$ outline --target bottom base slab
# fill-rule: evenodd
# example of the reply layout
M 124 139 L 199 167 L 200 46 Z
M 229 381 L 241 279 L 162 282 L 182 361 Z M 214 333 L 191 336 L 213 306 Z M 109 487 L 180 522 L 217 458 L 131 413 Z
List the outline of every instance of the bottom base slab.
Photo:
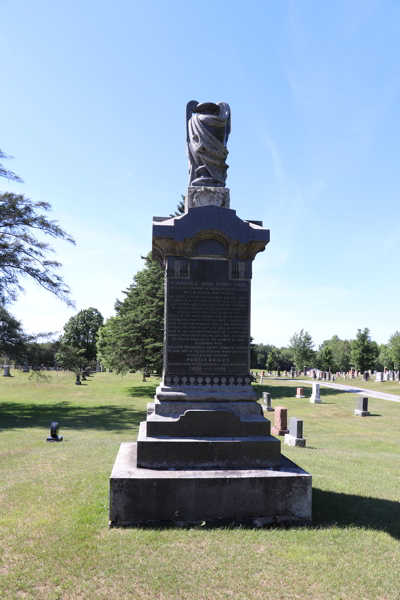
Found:
M 253 520 L 256 525 L 285 522 L 302 523 L 311 523 L 311 510 L 312 476 L 282 455 L 280 468 L 245 470 L 195 470 L 187 471 L 140 469 L 136 467 L 137 443 L 122 443 L 110 479 L 109 516 L 110 526 L 128 526 L 159 522 L 192 523 L 199 521 L 236 520 Z

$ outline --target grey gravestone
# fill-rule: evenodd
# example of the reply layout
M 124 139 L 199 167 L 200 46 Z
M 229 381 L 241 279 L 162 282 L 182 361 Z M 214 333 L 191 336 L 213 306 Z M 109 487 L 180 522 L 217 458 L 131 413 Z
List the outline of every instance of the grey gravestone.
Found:
M 280 440 L 271 436 L 270 421 L 264 417 L 251 383 L 250 356 L 250 297 L 253 259 L 269 243 L 269 231 L 258 221 L 242 220 L 223 202 L 226 173 L 226 143 L 230 128 L 230 111 L 228 104 L 188 104 L 187 115 L 190 176 L 185 215 L 175 218 L 154 217 L 152 255 L 165 273 L 164 368 L 161 384 L 157 387 L 153 407 L 148 411 L 147 420 L 141 423 L 137 443 L 122 443 L 110 480 L 110 525 L 130 524 L 176 519 L 182 522 L 226 518 L 262 519 L 266 522 L 283 519 L 305 522 L 311 520 L 311 476 L 292 463 L 289 472 L 287 459 L 280 454 Z
M 357 399 L 357 407 L 354 411 L 354 415 L 363 417 L 371 415 L 368 411 L 368 397 L 364 396 L 358 396 Z
M 26 359 L 24 362 L 23 368 L 23 372 L 29 372 L 29 369 L 28 362 Z
M 263 392 L 263 397 L 264 407 L 263 405 L 264 410 L 271 411 L 269 412 L 274 411 L 274 408 L 272 407 L 271 398 L 271 394 L 267 392 Z
M 10 370 L 10 366 L 8 365 L 4 365 L 4 372 L 3 377 L 11 377 Z
M 78 373 L 76 373 L 76 376 L 75 385 L 81 385 L 80 374 Z
M 294 446 L 305 447 L 307 441 L 303 437 L 303 421 L 294 417 L 292 417 L 290 421 L 289 433 L 285 434 L 284 441 L 285 445 Z

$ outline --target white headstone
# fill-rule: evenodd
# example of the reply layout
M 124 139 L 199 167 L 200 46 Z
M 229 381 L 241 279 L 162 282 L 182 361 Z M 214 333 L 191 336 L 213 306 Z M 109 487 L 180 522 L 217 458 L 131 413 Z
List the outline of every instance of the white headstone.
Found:
M 313 382 L 312 385 L 312 394 L 310 398 L 310 403 L 321 403 L 320 392 L 320 384 Z

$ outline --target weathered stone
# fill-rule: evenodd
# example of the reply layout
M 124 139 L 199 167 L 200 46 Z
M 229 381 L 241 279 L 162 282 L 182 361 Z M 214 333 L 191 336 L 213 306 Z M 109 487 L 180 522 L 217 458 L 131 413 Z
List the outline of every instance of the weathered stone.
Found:
M 224 208 L 230 208 L 230 192 L 229 188 L 213 187 L 200 187 L 190 186 L 188 189 L 188 193 L 185 199 L 185 212 L 187 213 L 189 209 L 212 205 Z
M 363 417 L 371 415 L 368 411 L 368 397 L 366 396 L 358 396 L 357 399 L 357 407 L 354 411 L 354 415 Z
M 8 365 L 4 365 L 3 368 L 4 368 L 4 372 L 3 377 L 11 377 L 10 368 L 10 366 Z
M 263 402 L 264 402 L 263 406 L 264 410 L 270 411 L 270 412 L 274 411 L 274 408 L 272 406 L 271 394 L 267 392 L 263 392 Z
M 187 139 L 189 163 L 189 186 L 225 186 L 228 166 L 226 162 L 228 151 L 226 147 L 231 128 L 231 113 L 229 105 L 223 101 L 216 104 L 210 102 L 200 104 L 196 101 L 190 101 L 186 106 Z
M 296 398 L 302 398 L 306 397 L 304 395 L 304 388 L 302 388 L 298 387 L 296 390 Z
M 157 389 L 154 403 L 148 403 L 147 420 L 140 425 L 137 444 L 131 444 L 126 452 L 121 449 L 110 483 L 110 519 L 113 523 L 125 524 L 167 520 L 176 514 L 179 521 L 244 517 L 261 521 L 311 518 L 310 476 L 304 478 L 294 465 L 289 468 L 280 454 L 280 440 L 270 436 L 270 423 L 264 416 L 253 387 L 249 361 L 250 339 L 250 294 L 253 259 L 269 242 L 269 233 L 259 221 L 242 221 L 227 205 L 228 191 L 224 189 L 226 170 L 225 160 L 208 161 L 213 135 L 221 144 L 215 144 L 218 153 L 226 144 L 227 134 L 221 110 L 230 111 L 228 106 L 188 104 L 188 134 L 191 175 L 185 215 L 172 218 L 155 217 L 153 223 L 153 257 L 165 272 L 164 369 L 161 384 Z M 128 466 L 121 476 L 117 467 L 121 462 Z
M 272 435 L 283 435 L 290 432 L 287 428 L 287 408 L 279 406 L 275 407 L 275 427 L 272 427 L 271 431 Z
M 289 433 L 285 434 L 284 441 L 285 445 L 294 446 L 305 447 L 307 441 L 303 437 L 303 421 L 294 417 L 292 417 L 290 422 L 290 426 Z
M 312 394 L 310 398 L 310 403 L 321 403 L 320 392 L 320 384 L 313 382 L 312 385 Z
M 280 466 L 275 469 L 229 470 L 194 470 L 176 471 L 136 468 L 136 443 L 122 443 L 110 479 L 110 526 L 136 525 L 145 522 L 185 522 L 251 519 L 264 519 L 263 524 L 287 521 L 297 523 L 306 523 L 311 521 L 311 476 L 281 454 Z

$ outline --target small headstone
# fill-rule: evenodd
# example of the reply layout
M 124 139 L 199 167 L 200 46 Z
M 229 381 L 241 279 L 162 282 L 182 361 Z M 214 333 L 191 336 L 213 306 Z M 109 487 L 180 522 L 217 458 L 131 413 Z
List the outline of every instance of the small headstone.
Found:
M 271 394 L 267 392 L 263 392 L 263 402 L 264 402 L 263 406 L 264 410 L 270 411 L 274 411 L 274 408 L 272 407 L 271 398 Z
M 363 376 L 363 381 L 368 381 L 369 379 L 369 373 L 368 371 L 364 371 Z
M 291 378 L 295 378 L 295 372 L 293 369 L 291 372 Z
M 275 408 L 275 427 L 272 427 L 271 431 L 272 435 L 283 435 L 289 433 L 289 431 L 287 428 L 287 408 L 279 406 Z
M 10 366 L 8 365 L 3 365 L 4 367 L 4 373 L 3 377 L 11 377 L 10 370 Z
M 363 417 L 371 415 L 368 411 L 368 397 L 364 396 L 358 396 L 357 399 L 357 407 L 354 411 L 354 415 Z
M 320 384 L 312 382 L 312 394 L 310 399 L 310 403 L 321 403 L 320 392 Z
M 51 423 L 50 432 L 50 436 L 46 438 L 48 439 L 45 441 L 50 442 L 59 442 L 63 441 L 63 436 L 59 436 L 59 423 L 57 422 L 53 422 Z
M 300 387 L 296 389 L 296 398 L 302 398 L 306 397 L 304 395 L 304 388 L 300 388 Z
M 285 445 L 294 446 L 305 447 L 307 441 L 303 437 L 303 421 L 292 416 L 290 423 L 290 429 L 288 434 L 285 434 L 284 441 Z
M 81 385 L 80 374 L 78 373 L 76 373 L 76 378 L 75 385 Z
M 86 380 L 86 375 L 85 371 L 82 371 L 81 375 L 81 379 L 82 381 L 86 381 L 87 379 Z
M 23 368 L 23 372 L 29 372 L 28 360 L 26 359 L 25 358 Z

